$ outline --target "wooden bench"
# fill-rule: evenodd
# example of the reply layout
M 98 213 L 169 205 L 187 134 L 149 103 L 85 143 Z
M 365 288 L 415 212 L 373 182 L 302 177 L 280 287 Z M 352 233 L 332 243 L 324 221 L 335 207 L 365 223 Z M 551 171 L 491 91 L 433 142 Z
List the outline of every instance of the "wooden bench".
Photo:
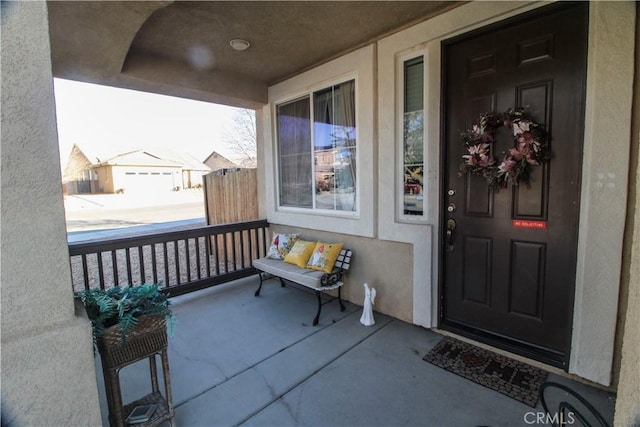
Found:
M 352 251 L 348 249 L 342 249 L 335 263 L 331 273 L 327 273 L 320 271 L 309 269 L 304 269 L 292 264 L 286 263 L 282 260 L 267 258 L 261 258 L 253 261 L 253 265 L 258 271 L 260 278 L 260 283 L 258 288 L 255 293 L 255 297 L 259 296 L 264 281 L 273 278 L 279 278 L 282 287 L 286 286 L 284 280 L 286 280 L 310 289 L 314 291 L 318 300 L 318 306 L 317 313 L 313 322 L 313 327 L 318 324 L 322 306 L 336 298 L 339 302 L 341 311 L 346 310 L 341 298 L 341 290 L 344 275 L 350 266 L 352 255 Z M 338 296 L 330 299 L 329 301 L 322 302 L 321 294 L 326 291 L 338 289 Z M 273 277 L 266 277 L 270 275 Z

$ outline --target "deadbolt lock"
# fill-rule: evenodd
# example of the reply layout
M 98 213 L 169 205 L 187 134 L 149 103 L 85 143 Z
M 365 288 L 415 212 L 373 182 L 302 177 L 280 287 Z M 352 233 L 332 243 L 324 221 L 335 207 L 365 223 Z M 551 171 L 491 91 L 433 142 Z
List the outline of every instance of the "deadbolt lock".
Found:
M 447 206 L 447 211 L 450 213 L 452 213 L 456 211 L 456 207 L 455 204 L 451 203 Z

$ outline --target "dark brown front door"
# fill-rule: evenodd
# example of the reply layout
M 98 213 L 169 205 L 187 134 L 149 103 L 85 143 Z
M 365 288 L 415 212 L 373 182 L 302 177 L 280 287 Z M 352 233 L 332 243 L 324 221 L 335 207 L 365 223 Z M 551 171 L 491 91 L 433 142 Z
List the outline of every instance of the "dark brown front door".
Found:
M 442 212 L 442 290 L 441 327 L 559 366 L 565 366 L 570 349 L 578 226 L 586 64 L 588 5 L 572 3 L 546 7 L 484 30 L 449 41 L 443 45 L 444 83 L 443 89 L 444 165 Z M 544 125 L 551 137 L 550 142 L 553 157 L 549 163 L 533 168 L 530 187 L 521 185 L 492 192 L 483 178 L 476 175 L 458 176 L 463 154 L 467 154 L 459 133 L 471 127 L 482 113 L 503 112 L 512 107 L 524 107 L 533 121 Z M 512 135 L 506 127 L 497 129 L 493 152 L 496 158 L 502 159 L 501 153 L 514 145 Z M 452 219 L 456 228 L 449 238 L 445 232 Z M 545 228 L 521 228 L 525 225 Z

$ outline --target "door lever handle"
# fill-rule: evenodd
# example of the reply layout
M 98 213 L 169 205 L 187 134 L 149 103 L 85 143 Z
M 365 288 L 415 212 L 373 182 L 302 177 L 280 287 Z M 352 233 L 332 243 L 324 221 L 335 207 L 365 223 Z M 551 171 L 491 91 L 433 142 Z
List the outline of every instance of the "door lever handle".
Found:
M 456 221 L 451 218 L 447 220 L 446 235 L 447 252 L 452 252 L 454 249 L 455 233 L 456 225 Z

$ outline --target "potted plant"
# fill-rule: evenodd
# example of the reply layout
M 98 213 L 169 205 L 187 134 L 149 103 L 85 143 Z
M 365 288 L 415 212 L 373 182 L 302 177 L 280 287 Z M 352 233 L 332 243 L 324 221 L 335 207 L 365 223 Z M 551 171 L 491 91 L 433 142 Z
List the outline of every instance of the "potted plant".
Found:
M 75 294 L 83 303 L 93 327 L 94 345 L 100 353 L 111 425 L 124 426 L 133 422 L 126 418 L 152 403 L 156 409 L 151 411 L 149 423 L 153 425 L 174 418 L 174 412 L 171 399 L 169 369 L 167 354 L 167 325 L 171 333 L 175 322 L 167 295 L 158 289 L 158 284 L 144 284 L 137 286 L 117 286 L 107 289 L 88 289 Z M 123 406 L 119 378 L 120 369 L 125 366 L 149 357 L 152 389 L 151 393 L 142 398 Z M 164 377 L 165 392 L 163 397 L 159 391 L 157 374 L 156 355 L 160 355 Z
M 115 364 L 135 356 L 137 352 L 136 347 L 145 346 L 159 346 L 166 345 L 167 339 L 166 328 L 172 333 L 175 321 L 167 296 L 158 289 L 158 284 L 144 284 L 137 286 L 117 286 L 107 289 L 90 289 L 75 293 L 76 297 L 80 298 L 84 305 L 88 316 L 93 326 L 94 343 L 103 357 L 107 356 Z

